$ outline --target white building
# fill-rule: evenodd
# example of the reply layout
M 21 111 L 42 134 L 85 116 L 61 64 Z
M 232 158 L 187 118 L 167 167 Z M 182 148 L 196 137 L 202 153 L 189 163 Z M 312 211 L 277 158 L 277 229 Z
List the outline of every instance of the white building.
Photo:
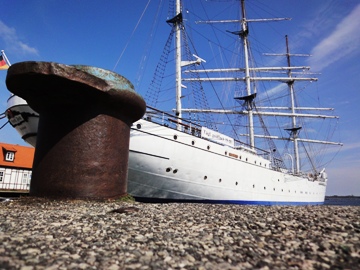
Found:
M 0 149 L 1 153 L 0 158 L 0 197 L 2 192 L 28 193 L 30 188 L 30 183 L 34 156 L 35 148 L 9 144 L 4 143 L 0 143 Z

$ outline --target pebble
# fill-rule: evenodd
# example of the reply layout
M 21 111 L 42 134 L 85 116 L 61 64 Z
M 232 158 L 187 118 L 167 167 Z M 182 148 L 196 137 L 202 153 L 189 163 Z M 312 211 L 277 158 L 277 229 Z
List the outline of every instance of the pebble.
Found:
M 28 197 L 21 197 L 20 199 L 2 202 L 0 210 L 0 268 L 28 270 L 37 269 L 205 269 L 358 269 L 360 262 L 360 206 L 255 206 L 175 203 L 156 204 L 133 202 L 66 200 L 60 201 Z

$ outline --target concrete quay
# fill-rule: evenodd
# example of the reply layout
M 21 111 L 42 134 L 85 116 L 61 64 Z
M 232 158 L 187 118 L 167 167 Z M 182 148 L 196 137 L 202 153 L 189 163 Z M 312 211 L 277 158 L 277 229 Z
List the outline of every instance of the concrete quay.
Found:
M 121 269 L 360 269 L 360 206 L 300 206 L 296 207 L 280 206 L 273 207 L 255 206 L 174 203 L 168 204 L 149 204 L 134 202 L 108 201 L 64 200 L 59 201 L 29 197 L 22 197 L 16 200 L 0 202 L 0 269 L 108 269 L 112 270 Z

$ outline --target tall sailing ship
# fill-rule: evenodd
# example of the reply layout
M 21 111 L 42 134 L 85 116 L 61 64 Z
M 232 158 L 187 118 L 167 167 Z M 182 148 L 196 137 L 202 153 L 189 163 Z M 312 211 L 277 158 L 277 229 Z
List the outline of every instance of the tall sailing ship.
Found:
M 313 122 L 303 119 L 339 119 L 330 113 L 316 114 L 310 112 L 332 112 L 332 108 L 304 107 L 297 103 L 295 83 L 317 81 L 315 77 L 307 77 L 309 66 L 291 66 L 292 56 L 301 56 L 290 52 L 286 36 L 286 51 L 282 54 L 271 54 L 284 57 L 287 65 L 280 67 L 257 67 L 251 59 L 249 24 L 281 19 L 249 19 L 246 14 L 244 0 L 236 1 L 241 19 L 214 21 L 209 19 L 196 21 L 199 27 L 210 27 L 213 32 L 219 31 L 234 44 L 243 48 L 230 54 L 234 59 L 227 68 L 214 68 L 214 63 L 218 64 L 223 62 L 215 61 L 214 51 L 210 61 L 194 48 L 194 42 L 188 40 L 186 15 L 192 14 L 190 10 L 184 11 L 180 0 L 175 0 L 174 13 L 166 22 L 172 27 L 155 72 L 154 77 L 145 95 L 147 110 L 144 118 L 134 123 L 131 128 L 128 176 L 128 192 L 139 200 L 185 201 L 202 202 L 276 205 L 281 204 L 323 204 L 328 178 L 324 168 L 310 156 L 319 152 L 312 145 L 341 145 L 340 143 L 303 137 L 302 135 L 312 136 L 311 131 L 306 129 L 306 124 Z M 174 54 L 174 85 L 171 89 L 174 94 L 175 108 L 169 108 L 169 101 L 161 111 L 159 108 L 168 96 L 168 85 L 162 80 L 167 77 L 165 69 L 172 51 Z M 279 95 L 268 89 L 261 93 L 265 81 L 282 83 L 285 94 Z M 207 36 L 203 40 L 209 43 L 211 48 L 217 46 L 229 53 L 229 47 L 221 37 L 211 41 Z M 7 115 L 12 122 L 11 111 L 15 111 L 16 105 L 8 108 Z M 13 120 L 15 128 L 19 129 L 26 121 L 19 123 Z M 199 30 L 200 36 L 211 31 Z M 212 99 L 207 99 L 208 93 L 212 93 Z M 288 105 L 284 105 L 284 100 L 289 101 Z M 274 105 L 277 100 L 282 105 Z M 275 131 L 275 127 L 279 127 L 280 132 Z M 230 91 L 233 97 L 229 99 Z

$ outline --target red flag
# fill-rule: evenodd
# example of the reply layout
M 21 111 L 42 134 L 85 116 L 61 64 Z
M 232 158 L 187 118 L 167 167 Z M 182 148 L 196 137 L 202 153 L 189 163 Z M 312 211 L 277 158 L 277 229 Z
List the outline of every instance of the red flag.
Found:
M 0 55 L 0 70 L 4 70 L 9 68 L 8 64 L 7 64 L 2 55 Z

